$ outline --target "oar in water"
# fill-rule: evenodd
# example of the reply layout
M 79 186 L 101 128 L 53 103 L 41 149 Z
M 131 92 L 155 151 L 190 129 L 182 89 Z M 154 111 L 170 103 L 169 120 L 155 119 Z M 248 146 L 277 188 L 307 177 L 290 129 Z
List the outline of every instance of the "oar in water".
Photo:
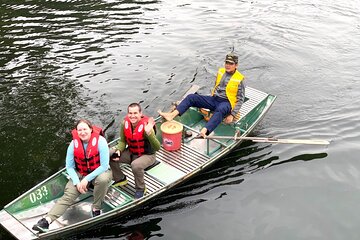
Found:
M 109 128 L 114 124 L 115 120 L 115 118 L 113 118 L 109 124 L 104 128 L 103 132 L 105 135 L 105 133 L 108 129 Z
M 231 136 L 207 136 L 206 139 L 223 139 L 242 140 L 250 140 L 254 142 L 259 142 L 274 143 L 293 144 L 309 144 L 326 145 L 330 144 L 330 142 L 326 140 L 316 139 L 281 139 L 273 138 L 255 137 L 251 137 Z M 201 138 L 203 137 L 199 136 L 195 138 Z

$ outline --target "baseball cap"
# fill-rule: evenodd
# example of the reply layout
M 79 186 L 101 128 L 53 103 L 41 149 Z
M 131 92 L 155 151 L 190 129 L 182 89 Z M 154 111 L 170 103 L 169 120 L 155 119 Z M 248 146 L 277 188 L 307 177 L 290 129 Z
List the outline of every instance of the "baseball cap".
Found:
M 237 64 L 238 62 L 238 56 L 237 56 L 232 53 L 228 54 L 227 53 L 225 60 L 225 62 L 228 62 Z

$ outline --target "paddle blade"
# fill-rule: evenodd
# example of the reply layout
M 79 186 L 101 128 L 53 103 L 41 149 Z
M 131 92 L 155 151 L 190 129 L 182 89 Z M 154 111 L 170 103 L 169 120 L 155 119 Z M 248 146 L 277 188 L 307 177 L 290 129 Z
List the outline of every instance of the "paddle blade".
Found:
M 186 98 L 187 95 L 188 97 L 188 95 L 196 93 L 200 88 L 200 86 L 198 85 L 192 85 L 182 97 L 182 100 Z
M 200 88 L 200 86 L 198 85 L 192 85 L 183 96 L 182 96 L 180 101 L 174 102 L 172 104 L 171 108 L 170 112 L 171 111 L 175 110 L 178 105 L 179 105 L 181 101 L 185 99 L 188 95 L 196 93 Z

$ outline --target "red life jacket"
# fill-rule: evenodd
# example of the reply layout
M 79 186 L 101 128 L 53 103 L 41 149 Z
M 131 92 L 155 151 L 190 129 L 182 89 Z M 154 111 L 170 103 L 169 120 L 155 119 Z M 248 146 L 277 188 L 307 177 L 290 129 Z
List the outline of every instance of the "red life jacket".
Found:
M 131 153 L 135 155 L 140 156 L 144 154 L 153 154 L 154 152 L 151 147 L 151 145 L 147 139 L 144 139 L 144 130 L 145 126 L 148 122 L 148 118 L 147 116 L 143 116 L 133 131 L 131 122 L 130 121 L 128 117 L 126 116 L 124 120 L 124 133 L 126 142 Z
M 94 125 L 92 131 L 87 147 L 85 152 L 85 150 L 82 142 L 78 135 L 76 128 L 72 130 L 72 134 L 74 145 L 74 158 L 77 171 L 83 176 L 86 176 L 100 166 L 100 158 L 99 154 L 98 145 L 99 136 L 103 134 L 102 129 Z

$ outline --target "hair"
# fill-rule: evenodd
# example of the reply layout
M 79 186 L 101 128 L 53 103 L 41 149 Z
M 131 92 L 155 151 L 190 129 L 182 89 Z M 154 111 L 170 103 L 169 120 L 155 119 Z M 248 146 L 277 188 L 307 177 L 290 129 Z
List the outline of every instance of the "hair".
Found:
M 92 128 L 92 124 L 89 120 L 83 119 L 81 119 L 77 121 L 75 125 L 75 129 L 77 129 L 77 127 L 80 123 L 84 123 L 88 125 L 91 130 Z
M 130 105 L 129 103 L 128 109 L 128 113 L 129 111 L 130 106 L 131 108 L 134 107 L 138 107 L 140 113 L 142 111 L 141 107 L 139 103 L 131 103 Z

